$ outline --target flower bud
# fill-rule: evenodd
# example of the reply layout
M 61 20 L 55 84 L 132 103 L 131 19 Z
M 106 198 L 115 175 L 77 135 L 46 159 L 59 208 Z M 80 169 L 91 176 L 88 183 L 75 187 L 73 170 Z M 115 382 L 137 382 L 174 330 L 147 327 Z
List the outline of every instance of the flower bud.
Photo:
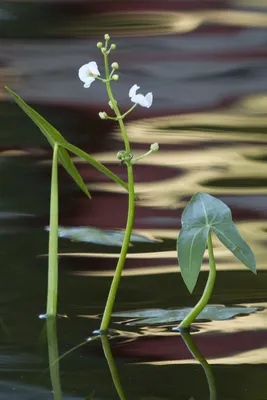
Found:
M 119 151 L 117 154 L 117 159 L 120 160 L 124 159 L 126 152 L 124 151 Z
M 99 112 L 99 117 L 103 120 L 107 119 L 108 117 L 107 113 L 105 112 Z
M 159 149 L 159 144 L 157 143 L 153 143 L 152 145 L 151 143 L 150 150 L 153 152 L 157 152 Z
M 108 103 L 108 104 L 113 111 L 114 109 L 113 105 L 110 99 Z M 116 102 L 118 101 L 114 100 L 116 104 L 118 103 Z
M 117 62 L 113 62 L 111 65 L 111 68 L 114 69 L 114 70 L 119 68 L 119 64 Z
M 111 50 L 115 50 L 116 48 L 116 44 L 111 44 L 110 48 Z
M 102 53 L 105 54 L 107 50 L 106 47 L 102 47 L 101 50 Z
M 98 48 L 101 49 L 103 45 L 103 43 L 102 42 L 98 42 L 97 45 Z
M 104 37 L 105 40 L 109 40 L 110 38 L 109 34 L 105 34 Z
M 119 75 L 115 74 L 112 76 L 112 78 L 113 80 L 118 81 L 119 79 Z

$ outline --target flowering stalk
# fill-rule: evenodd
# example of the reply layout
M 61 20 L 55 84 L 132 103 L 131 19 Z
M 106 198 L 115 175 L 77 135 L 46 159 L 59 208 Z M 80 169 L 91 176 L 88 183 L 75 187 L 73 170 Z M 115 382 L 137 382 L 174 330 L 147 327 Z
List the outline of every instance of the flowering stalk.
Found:
M 126 228 L 123 242 L 119 258 L 108 296 L 102 320 L 100 328 L 100 332 L 105 332 L 108 328 L 113 307 L 122 272 L 125 262 L 130 241 L 134 218 L 134 197 L 135 199 L 134 185 L 133 166 L 129 159 L 126 163 L 128 175 L 128 211 Z M 122 134 L 126 153 L 131 154 L 131 149 L 126 129 L 119 109 L 116 101 L 113 95 L 109 78 L 108 54 L 104 52 L 105 71 L 106 79 L 106 87 L 109 98 L 113 109 L 118 119 L 119 124 Z M 108 40 L 106 40 L 106 48 L 107 44 Z
M 129 110 L 122 115 L 113 94 L 111 86 L 111 81 L 118 81 L 120 75 L 113 73 L 120 67 L 116 61 L 111 64 L 111 72 L 109 71 L 108 54 L 117 47 L 112 43 L 108 49 L 108 45 L 110 38 L 108 34 L 105 35 L 105 44 L 98 42 L 97 46 L 101 51 L 104 57 L 105 71 L 105 79 L 99 77 L 100 73 L 97 65 L 93 60 L 79 69 L 78 76 L 83 83 L 85 88 L 89 88 L 92 83 L 97 79 L 105 83 L 107 92 L 109 99 L 109 106 L 115 112 L 115 117 L 111 117 L 104 111 L 99 112 L 100 119 L 109 119 L 118 121 L 123 138 L 125 150 L 120 151 L 116 157 L 127 166 L 128 180 L 128 210 L 127 221 L 123 243 L 115 272 L 111 285 L 102 320 L 100 328 L 100 333 L 106 332 L 108 328 L 113 307 L 122 272 L 125 262 L 130 241 L 134 218 L 134 201 L 135 197 L 134 182 L 133 165 L 137 160 L 158 150 L 158 143 L 152 144 L 150 151 L 144 155 L 134 160 L 132 155 L 127 133 L 123 120 L 138 104 L 143 107 L 149 108 L 152 104 L 153 100 L 153 96 L 151 92 L 144 95 L 136 93 L 139 88 L 136 84 L 131 87 L 129 91 L 130 100 L 135 104 Z

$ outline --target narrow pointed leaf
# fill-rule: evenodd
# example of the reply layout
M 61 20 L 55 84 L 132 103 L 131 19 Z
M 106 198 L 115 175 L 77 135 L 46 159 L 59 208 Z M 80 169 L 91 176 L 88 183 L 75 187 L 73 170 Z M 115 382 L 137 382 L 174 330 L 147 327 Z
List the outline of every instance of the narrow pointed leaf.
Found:
M 16 102 L 21 108 L 38 127 L 50 143 L 51 144 L 55 142 L 56 142 L 60 145 L 62 145 L 65 141 L 65 140 L 61 134 L 48 122 L 32 108 L 23 101 L 19 95 L 18 95 L 10 89 L 6 87 L 6 89 L 12 96 Z
M 122 187 L 128 191 L 128 185 L 124 182 L 116 175 L 107 168 L 101 163 L 96 160 L 91 156 L 87 153 L 75 146 L 65 141 L 63 145 L 66 149 L 82 159 L 86 160 L 89 163 L 98 170 L 103 173 L 111 179 L 122 186 Z
M 70 157 L 67 151 L 63 147 L 59 147 L 58 153 L 58 157 L 61 163 L 68 173 L 73 179 L 83 192 L 91 199 L 91 195 L 88 190 L 81 176 Z
M 213 225 L 211 229 L 216 234 L 219 239 L 238 259 L 254 273 L 256 274 L 256 263 L 254 255 L 252 251 L 248 245 L 243 239 L 237 229 L 233 223 L 229 223 L 225 224 L 222 223 L 218 225 Z
M 196 284 L 199 274 L 206 246 L 209 229 L 210 227 L 200 226 L 187 229 L 182 229 L 179 235 L 178 239 L 177 246 L 179 261 L 181 272 L 182 277 L 189 291 L 192 292 Z
M 16 102 L 29 117 L 38 127 L 47 139 L 51 146 L 54 147 L 55 142 L 60 146 L 66 147 L 63 145 L 67 143 L 61 134 L 48 122 L 33 109 L 29 106 L 14 92 L 8 88 L 6 88 L 7 90 L 12 96 Z M 60 147 L 58 149 L 58 158 L 66 170 L 76 183 L 87 196 L 91 199 L 91 196 L 84 182 L 77 169 L 73 163 L 67 151 L 64 148 Z
M 25 103 L 17 94 L 10 89 L 6 87 L 6 89 L 12 96 L 16 102 L 22 109 L 32 120 L 36 124 L 47 139 L 52 147 L 55 142 L 69 151 L 90 163 L 94 167 L 127 190 L 128 190 L 128 185 L 124 182 L 101 163 L 96 160 L 91 156 L 77 147 L 67 142 L 57 129 L 55 128 L 32 108 Z M 90 195 L 79 173 L 70 158 L 68 153 L 61 148 L 59 152 L 59 158 L 63 166 L 76 182 L 79 187 L 84 191 L 86 195 L 90 197 Z

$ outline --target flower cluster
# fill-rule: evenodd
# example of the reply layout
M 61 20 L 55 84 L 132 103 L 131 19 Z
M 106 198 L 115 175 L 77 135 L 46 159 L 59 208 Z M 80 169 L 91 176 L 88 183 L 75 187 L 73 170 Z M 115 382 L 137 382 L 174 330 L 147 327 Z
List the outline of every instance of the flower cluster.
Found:
M 96 61 L 92 61 L 83 65 L 79 70 L 78 75 L 80 79 L 84 84 L 84 88 L 89 88 L 91 85 L 100 75 Z M 129 96 L 132 102 L 141 106 L 147 108 L 151 107 L 153 100 L 153 94 L 150 92 L 145 95 L 141 94 L 137 94 L 137 90 L 141 88 L 135 84 L 129 89 Z M 113 62 L 112 66 L 113 70 L 118 68 L 118 64 Z M 110 79 L 118 80 L 118 75 L 113 75 Z

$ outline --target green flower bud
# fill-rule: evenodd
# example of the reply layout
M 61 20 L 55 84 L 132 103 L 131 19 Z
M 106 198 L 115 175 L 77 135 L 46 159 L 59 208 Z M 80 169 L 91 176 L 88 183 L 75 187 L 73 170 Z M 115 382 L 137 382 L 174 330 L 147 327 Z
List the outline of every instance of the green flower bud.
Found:
M 115 50 L 116 48 L 116 44 L 111 44 L 110 48 L 112 49 L 110 50 Z
M 99 117 L 103 120 L 107 119 L 108 117 L 107 113 L 105 112 L 99 112 Z
M 112 78 L 113 80 L 118 81 L 119 79 L 119 75 L 115 74 L 112 76 Z
M 110 40 L 110 38 L 109 34 L 105 34 L 104 37 L 105 40 Z
M 113 105 L 111 101 L 112 100 L 109 100 L 108 104 L 113 111 L 113 108 L 114 110 Z M 117 101 L 115 100 L 116 105 L 117 103 Z
M 106 47 L 102 47 L 101 50 L 102 53 L 105 54 L 107 50 Z
M 124 159 L 126 152 L 124 151 L 119 151 L 117 154 L 117 159 L 120 160 Z
M 150 150 L 153 152 L 157 152 L 159 149 L 159 144 L 157 143 L 153 143 L 152 145 L 151 143 Z
M 101 49 L 103 45 L 103 43 L 102 42 L 98 42 L 97 45 L 98 48 Z
M 119 68 L 119 64 L 117 62 L 113 62 L 111 65 L 111 68 L 114 69 L 114 70 Z

